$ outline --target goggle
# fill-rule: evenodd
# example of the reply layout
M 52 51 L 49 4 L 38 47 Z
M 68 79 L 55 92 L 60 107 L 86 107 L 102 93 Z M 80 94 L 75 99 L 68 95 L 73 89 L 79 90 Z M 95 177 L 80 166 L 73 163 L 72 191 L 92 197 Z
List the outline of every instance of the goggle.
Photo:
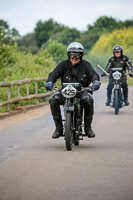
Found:
M 113 53 L 121 53 L 121 51 L 116 51 Z
M 71 52 L 70 54 L 70 58 L 74 58 L 74 57 L 78 59 L 81 57 L 81 54 L 77 52 Z

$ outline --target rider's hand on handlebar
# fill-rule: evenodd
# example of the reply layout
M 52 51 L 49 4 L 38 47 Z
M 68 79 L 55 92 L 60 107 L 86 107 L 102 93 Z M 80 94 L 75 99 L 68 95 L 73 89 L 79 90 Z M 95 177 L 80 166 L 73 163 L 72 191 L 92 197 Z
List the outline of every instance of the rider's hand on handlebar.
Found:
M 50 91 L 53 89 L 53 83 L 52 82 L 48 82 L 45 84 L 45 88 Z
M 133 73 L 131 73 L 130 72 L 129 77 L 133 77 Z
M 95 80 L 92 85 L 92 91 L 98 90 L 100 87 L 100 82 L 97 80 Z
M 101 77 L 108 76 L 103 72 L 101 75 Z

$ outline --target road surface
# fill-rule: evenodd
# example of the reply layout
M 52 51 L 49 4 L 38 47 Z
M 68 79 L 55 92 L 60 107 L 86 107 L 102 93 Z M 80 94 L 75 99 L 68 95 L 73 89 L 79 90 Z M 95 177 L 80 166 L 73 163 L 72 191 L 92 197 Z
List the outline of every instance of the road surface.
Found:
M 103 83 L 100 90 L 94 94 L 95 104 L 95 113 L 93 123 L 93 129 L 97 135 L 94 139 L 85 138 L 81 141 L 79 146 L 74 146 L 72 151 L 67 151 L 66 152 L 64 138 L 54 139 L 50 138 L 54 130 L 54 126 L 51 115 L 49 111 L 49 105 L 42 108 L 15 116 L 8 119 L 1 120 L 0 125 L 0 200 L 133 200 L 133 88 L 129 88 L 129 96 L 130 106 L 121 108 L 119 115 L 114 115 L 114 109 L 105 106 L 106 94 L 106 87 Z

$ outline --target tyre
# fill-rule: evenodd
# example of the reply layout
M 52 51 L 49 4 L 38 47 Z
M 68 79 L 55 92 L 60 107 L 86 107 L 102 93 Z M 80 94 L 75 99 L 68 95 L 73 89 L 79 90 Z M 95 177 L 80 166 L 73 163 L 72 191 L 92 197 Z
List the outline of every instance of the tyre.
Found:
M 72 113 L 68 111 L 66 113 L 65 130 L 65 136 L 66 148 L 68 151 L 72 150 L 73 139 L 72 130 L 72 116 L 71 118 Z
M 115 111 L 115 115 L 117 115 L 119 111 L 119 94 L 118 90 L 114 90 L 114 103 Z

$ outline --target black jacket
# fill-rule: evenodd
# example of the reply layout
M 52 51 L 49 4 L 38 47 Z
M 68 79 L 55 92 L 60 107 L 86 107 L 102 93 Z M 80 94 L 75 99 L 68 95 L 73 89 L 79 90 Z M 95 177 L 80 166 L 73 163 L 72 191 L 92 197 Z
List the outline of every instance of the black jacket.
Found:
M 67 59 L 67 60 L 60 62 L 57 66 L 49 75 L 47 82 L 51 81 L 51 82 L 55 83 L 58 78 L 61 78 L 61 82 L 64 83 L 76 82 L 81 83 L 83 87 L 87 87 L 89 84 L 95 80 L 98 80 L 99 82 L 100 78 L 98 74 L 97 74 L 95 70 L 94 70 L 89 62 L 85 60 L 81 60 L 77 65 L 73 66 L 71 64 L 70 60 Z
M 111 73 L 111 69 L 114 68 L 122 68 L 123 70 L 123 74 L 127 73 L 126 72 L 127 69 L 129 72 L 129 73 L 133 71 L 133 68 L 131 62 L 127 56 L 123 55 L 119 58 L 115 58 L 114 56 L 110 58 L 105 69 L 108 73 Z

